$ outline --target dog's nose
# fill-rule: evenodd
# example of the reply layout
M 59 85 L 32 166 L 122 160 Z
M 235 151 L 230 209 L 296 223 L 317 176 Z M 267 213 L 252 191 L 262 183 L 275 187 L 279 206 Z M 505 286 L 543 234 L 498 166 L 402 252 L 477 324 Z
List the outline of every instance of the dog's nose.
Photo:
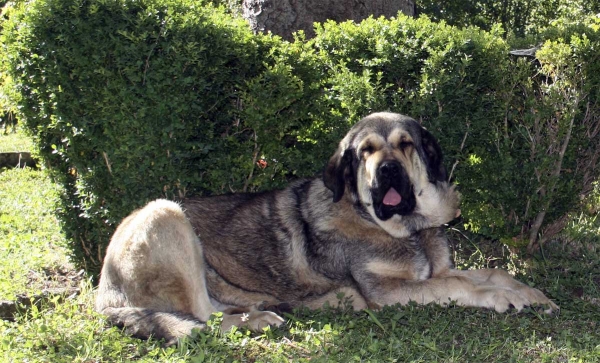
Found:
M 381 176 L 388 177 L 392 178 L 398 176 L 398 175 L 400 171 L 400 166 L 398 162 L 392 161 L 384 161 L 379 167 L 379 171 Z

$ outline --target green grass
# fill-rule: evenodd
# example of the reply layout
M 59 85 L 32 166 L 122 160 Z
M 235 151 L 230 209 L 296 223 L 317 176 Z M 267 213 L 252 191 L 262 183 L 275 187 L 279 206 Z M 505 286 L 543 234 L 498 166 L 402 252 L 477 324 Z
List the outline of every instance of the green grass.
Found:
M 4 169 L 0 174 L 0 282 L 0 299 L 13 299 L 18 294 L 35 294 L 45 287 L 56 285 L 72 268 L 67 257 L 68 253 L 65 240 L 60 232 L 54 210 L 58 197 L 58 188 L 49 179 L 43 171 L 37 171 L 27 168 L 17 169 Z
M 7 152 L 14 152 L 31 151 L 33 148 L 33 144 L 30 138 L 29 138 L 20 131 L 16 130 L 11 130 L 4 134 L 4 130 L 0 129 L 0 153 Z
M 263 334 L 252 334 L 243 329 L 222 335 L 215 329 L 199 332 L 176 347 L 162 348 L 157 341 L 143 341 L 126 336 L 117 329 L 108 327 L 103 318 L 93 311 L 93 289 L 88 281 L 79 282 L 82 292 L 77 296 L 57 296 L 41 306 L 19 314 L 15 322 L 0 321 L 0 362 L 121 362 L 130 361 L 153 362 L 285 362 L 290 361 L 309 362 L 600 362 L 600 257 L 597 252 L 599 232 L 591 227 L 576 240 L 566 239 L 548 244 L 543 255 L 523 260 L 506 248 L 484 241 L 470 240 L 452 230 L 457 265 L 462 268 L 502 266 L 517 274 L 520 280 L 540 288 L 561 306 L 560 314 L 551 316 L 541 315 L 532 308 L 520 313 L 499 314 L 487 310 L 457 307 L 421 306 L 387 307 L 377 312 L 354 312 L 347 309 L 326 309 L 317 312 L 301 311 L 286 316 L 287 322 L 282 328 L 266 330 Z M 44 172 L 26 169 L 0 170 L 0 293 L 3 299 L 22 293 L 35 294 L 56 278 L 56 269 L 70 269 L 66 244 L 53 213 L 58 191 Z

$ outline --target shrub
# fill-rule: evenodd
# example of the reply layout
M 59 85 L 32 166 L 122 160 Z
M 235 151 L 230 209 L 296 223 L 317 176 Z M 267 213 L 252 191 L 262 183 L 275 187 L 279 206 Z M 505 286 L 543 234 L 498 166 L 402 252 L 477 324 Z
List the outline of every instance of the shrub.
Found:
M 40 153 L 65 188 L 61 210 L 61 219 L 79 261 L 92 271 L 97 271 L 110 236 L 119 221 L 137 207 L 156 197 L 176 199 L 189 194 L 206 194 L 256 190 L 260 187 L 278 187 L 290 178 L 315 173 L 322 166 L 312 158 L 330 153 L 310 138 L 313 122 L 318 122 L 319 111 L 312 101 L 321 90 L 316 85 L 322 77 L 316 71 L 309 52 L 302 56 L 304 45 L 281 44 L 280 40 L 266 36 L 254 36 L 244 22 L 228 15 L 225 10 L 193 1 L 155 0 L 133 1 L 128 0 L 78 1 L 31 1 L 17 10 L 4 25 L 2 42 L 5 70 L 14 77 L 21 116 L 41 147 Z M 302 79 L 295 75 L 295 71 L 306 72 Z
M 332 98 L 340 99 L 339 107 L 352 118 L 383 106 L 417 117 L 439 137 L 446 153 L 451 172 L 463 192 L 463 213 L 467 227 L 490 237 L 502 239 L 506 243 L 535 245 L 541 236 L 542 242 L 563 228 L 567 212 L 577 204 L 579 196 L 589 193 L 593 181 L 598 175 L 598 129 L 600 122 L 596 106 L 599 77 L 596 69 L 598 53 L 594 51 L 598 43 L 597 18 L 575 24 L 558 24 L 543 35 L 548 41 L 538 52 L 537 60 L 508 57 L 509 49 L 498 26 L 488 33 L 470 27 L 459 32 L 456 28 L 422 19 L 412 20 L 401 17 L 391 21 L 369 19 L 360 25 L 328 23 L 318 29 L 315 45 L 325 54 L 325 62 L 331 65 Z M 353 82 L 356 78 L 369 77 L 360 83 Z M 338 73 L 343 82 L 336 81 Z
M 92 271 L 97 271 L 107 242 L 117 223 L 135 208 L 156 197 L 179 198 L 189 195 L 249 191 L 278 187 L 295 178 L 317 174 L 348 127 L 369 112 L 386 109 L 415 116 L 438 137 L 447 154 L 447 163 L 463 194 L 463 213 L 467 227 L 508 243 L 523 241 L 556 224 L 577 202 L 586 180 L 597 177 L 598 119 L 594 108 L 598 83 L 594 47 L 598 46 L 595 21 L 553 28 L 536 61 L 512 58 L 498 26 L 488 33 L 474 28 L 459 29 L 422 18 L 368 19 L 360 24 L 330 22 L 317 27 L 317 37 L 306 42 L 300 34 L 292 44 L 271 36 L 253 35 L 242 21 L 232 18 L 225 9 L 188 0 L 35 0 L 19 8 L 4 25 L 2 66 L 17 86 L 20 118 L 39 141 L 44 159 L 65 187 L 61 217 L 77 257 Z

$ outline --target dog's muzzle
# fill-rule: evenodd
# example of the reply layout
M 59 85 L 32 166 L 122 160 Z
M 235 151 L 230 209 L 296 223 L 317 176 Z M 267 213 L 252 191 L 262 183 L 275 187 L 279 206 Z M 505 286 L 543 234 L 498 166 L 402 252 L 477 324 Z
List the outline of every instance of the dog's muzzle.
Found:
M 373 205 L 376 216 L 381 220 L 386 220 L 390 218 L 395 214 L 402 215 L 407 215 L 414 211 L 416 204 L 416 200 L 413 187 L 406 171 L 398 161 L 384 161 L 379 166 L 376 173 L 376 182 L 371 190 L 373 201 Z

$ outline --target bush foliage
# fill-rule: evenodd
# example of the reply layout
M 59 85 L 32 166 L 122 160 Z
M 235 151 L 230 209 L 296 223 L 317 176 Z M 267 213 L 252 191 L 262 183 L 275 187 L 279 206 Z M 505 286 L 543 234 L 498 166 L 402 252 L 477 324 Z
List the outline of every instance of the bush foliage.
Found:
M 460 27 L 475 26 L 488 31 L 496 24 L 500 24 L 507 34 L 522 37 L 526 35 L 538 34 L 541 30 L 549 26 L 557 19 L 569 19 L 574 20 L 600 12 L 600 1 L 596 0 L 476 0 L 472 1 L 456 0 L 439 1 L 435 0 L 417 0 L 416 5 L 418 14 L 425 14 L 435 21 L 444 21 L 451 25 Z
M 63 223 L 76 253 L 92 272 L 98 268 L 111 233 L 123 217 L 152 198 L 260 190 L 282 186 L 291 179 L 318 174 L 340 138 L 352 124 L 369 112 L 387 109 L 416 117 L 437 136 L 446 152 L 446 162 L 463 194 L 463 215 L 467 227 L 508 243 L 535 242 L 559 228 L 565 216 L 591 188 L 591 182 L 597 177 L 598 127 L 598 20 L 592 17 L 573 24 L 564 22 L 548 29 L 540 38 L 546 40 L 535 59 L 509 56 L 510 48 L 498 26 L 488 32 L 473 28 L 460 29 L 424 18 L 368 19 L 360 24 L 331 22 L 317 26 L 317 36 L 307 42 L 300 33 L 292 44 L 270 36 L 252 34 L 246 25 L 222 8 L 189 0 L 34 0 L 18 8 L 2 28 L 2 72 L 13 77 L 20 118 L 40 144 L 43 158 L 65 187 L 62 211 Z

